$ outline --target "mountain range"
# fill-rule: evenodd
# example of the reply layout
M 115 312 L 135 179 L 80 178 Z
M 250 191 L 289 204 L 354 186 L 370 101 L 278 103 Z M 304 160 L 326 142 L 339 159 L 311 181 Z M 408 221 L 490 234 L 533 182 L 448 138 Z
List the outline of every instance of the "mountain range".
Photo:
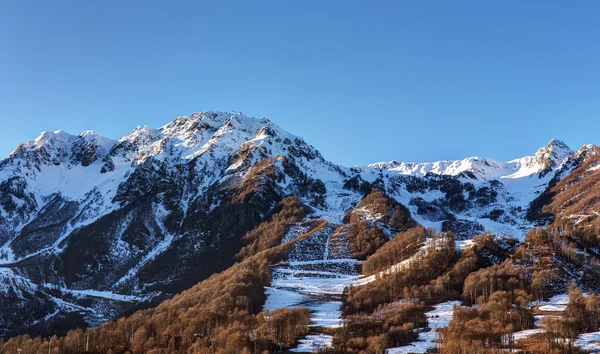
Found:
M 347 284 L 364 282 L 354 267 L 364 261 L 398 233 L 419 225 L 439 233 L 452 232 L 456 241 L 466 246 L 476 236 L 488 232 L 519 245 L 531 229 L 563 222 L 593 226 L 598 215 L 595 198 L 584 203 L 570 195 L 573 186 L 600 170 L 600 148 L 590 144 L 573 151 L 564 142 L 554 139 L 531 155 L 504 162 L 474 156 L 461 160 L 424 163 L 389 161 L 357 167 L 343 167 L 326 160 L 314 147 L 266 119 L 255 119 L 236 113 L 206 111 L 178 118 L 159 128 L 138 127 L 116 141 L 87 131 L 75 136 L 62 131 L 42 132 L 38 137 L 18 146 L 0 165 L 0 331 L 1 335 L 65 333 L 68 329 L 96 325 L 157 304 L 230 267 L 244 257 L 297 238 L 322 221 L 328 223 L 313 234 L 311 243 L 296 247 L 288 254 L 289 264 L 274 269 L 278 283 L 267 289 L 267 307 L 276 307 L 276 298 L 293 287 L 305 296 L 313 282 L 286 276 L 296 270 L 342 273 L 338 296 Z M 289 205 L 292 195 L 303 208 L 303 216 L 286 225 L 283 237 L 271 245 L 258 234 L 259 226 Z M 368 247 L 358 243 L 351 225 L 360 218 L 383 230 L 380 243 L 369 240 Z M 373 201 L 384 198 L 388 209 L 377 209 Z M 320 298 L 317 306 L 340 306 Z

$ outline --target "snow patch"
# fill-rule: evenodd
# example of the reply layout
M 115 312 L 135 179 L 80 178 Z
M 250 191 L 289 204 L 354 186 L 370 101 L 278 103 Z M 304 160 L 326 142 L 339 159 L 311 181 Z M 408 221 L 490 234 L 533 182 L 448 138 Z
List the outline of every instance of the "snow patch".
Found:
M 414 342 L 409 345 L 401 347 L 387 349 L 386 354 L 405 354 L 414 353 L 423 354 L 436 347 L 436 341 L 438 337 L 437 330 L 447 326 L 453 315 L 454 310 L 454 306 L 461 306 L 461 301 L 451 301 L 449 302 L 441 303 L 434 306 L 434 310 L 430 311 L 424 314 L 427 316 L 429 331 L 419 332 L 419 341 Z
M 324 351 L 333 348 L 332 341 L 333 343 L 333 337 L 329 335 L 321 334 L 317 334 L 315 335 L 308 335 L 304 338 L 299 341 L 300 343 L 296 348 L 290 349 L 291 352 L 310 353 L 315 353 Z
M 583 350 L 588 351 L 595 353 L 600 353 L 600 332 L 589 332 L 591 333 L 580 334 L 576 340 L 575 345 L 579 347 Z

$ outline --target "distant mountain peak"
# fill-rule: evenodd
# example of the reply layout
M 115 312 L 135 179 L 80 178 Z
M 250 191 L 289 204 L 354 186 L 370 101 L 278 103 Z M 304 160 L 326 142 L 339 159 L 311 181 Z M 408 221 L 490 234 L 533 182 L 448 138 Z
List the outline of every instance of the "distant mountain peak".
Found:
M 559 166 L 564 159 L 573 152 L 567 144 L 560 140 L 556 139 L 551 139 L 549 143 L 545 147 L 541 147 L 534 155 L 535 162 L 540 166 L 540 170 L 546 172 L 555 168 Z
M 541 150 L 551 150 L 555 152 L 571 153 L 573 152 L 570 148 L 564 141 L 557 139 L 554 138 L 550 140 L 546 146 L 542 147 L 538 150 L 538 152 Z
M 395 160 L 388 162 L 381 162 L 368 165 L 368 167 L 380 170 L 386 170 L 405 175 L 415 175 L 422 176 L 428 174 L 449 175 L 454 176 L 466 172 L 472 173 L 477 177 L 483 179 L 493 179 L 505 177 L 512 178 L 527 176 L 539 173 L 543 175 L 549 171 L 558 167 L 566 157 L 573 153 L 566 143 L 557 139 L 552 139 L 547 145 L 539 148 L 534 155 L 516 159 L 506 162 L 502 162 L 487 158 L 477 157 L 468 157 L 461 160 L 445 160 L 433 162 L 418 163 L 412 162 L 399 162 Z

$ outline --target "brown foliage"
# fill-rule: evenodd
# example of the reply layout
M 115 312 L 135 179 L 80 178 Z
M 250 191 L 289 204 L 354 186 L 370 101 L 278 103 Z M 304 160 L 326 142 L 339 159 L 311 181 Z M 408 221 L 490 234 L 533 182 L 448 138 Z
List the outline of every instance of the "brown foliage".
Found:
M 460 298 L 462 293 L 465 280 L 470 274 L 478 269 L 482 266 L 481 253 L 488 248 L 483 244 L 476 242 L 474 246 L 462 252 L 459 259 L 452 267 L 452 268 L 427 284 L 417 288 L 412 287 L 409 296 L 412 298 L 418 298 L 423 300 L 428 304 L 433 304 Z
M 335 334 L 334 341 L 337 351 L 349 353 L 381 353 L 387 348 L 405 345 L 417 339 L 417 334 L 412 330 L 416 327 L 424 327 L 427 322 L 425 315 L 426 307 L 422 302 L 396 302 L 384 306 L 369 315 L 356 315 L 346 316 L 344 324 Z
M 385 193 L 377 189 L 373 189 L 370 194 L 361 200 L 356 209 L 350 214 L 349 221 L 349 232 L 348 236 L 350 241 L 349 249 L 354 258 L 363 260 L 374 253 L 387 242 L 388 238 L 385 233 L 383 227 L 397 231 L 405 231 L 418 225 L 412 218 L 408 209 L 400 204 L 392 198 L 388 197 Z M 377 221 L 365 219 L 362 212 L 366 210 L 369 214 L 377 216 Z
M 528 286 L 525 280 L 525 271 L 522 266 L 517 266 L 511 260 L 507 260 L 502 263 L 493 265 L 487 268 L 484 268 L 470 274 L 466 279 L 464 283 L 463 298 L 467 304 L 471 304 L 482 301 L 486 302 L 489 298 L 491 294 L 497 291 L 507 291 L 513 294 L 516 290 L 523 289 L 527 289 Z
M 507 345 L 511 348 L 513 344 L 511 333 L 529 328 L 533 325 L 533 316 L 528 306 L 531 297 L 524 291 L 519 289 L 512 292 L 498 291 L 492 293 L 485 299 L 480 296 L 478 306 L 473 308 L 455 307 L 453 317 L 448 326 L 442 330 L 441 343 L 440 353 L 467 353 L 476 352 L 481 353 L 491 349 L 496 349 Z
M 595 294 L 584 297 L 580 289 L 571 284 L 569 287 L 569 301 L 562 317 L 545 317 L 541 323 L 546 331 L 543 336 L 544 340 L 542 344 L 544 348 L 551 350 L 561 351 L 565 353 L 573 353 L 579 351 L 573 345 L 575 338 L 581 333 L 598 331 L 599 326 L 600 304 L 600 298 Z
M 367 196 L 362 199 L 358 205 L 358 208 L 365 208 L 374 213 L 383 216 L 383 222 L 400 231 L 404 231 L 416 226 L 417 225 L 410 215 L 410 211 L 404 206 L 400 204 L 394 199 L 389 197 L 382 191 L 378 189 L 373 189 Z
M 554 216 L 554 227 L 560 228 L 564 231 L 578 233 L 580 237 L 584 238 L 591 242 L 596 246 L 600 245 L 600 241 L 597 236 L 600 235 L 600 217 L 594 212 L 600 209 L 600 170 L 590 170 L 590 168 L 600 163 L 600 149 L 594 146 L 595 155 L 588 154 L 588 158 L 577 168 L 553 186 L 548 193 L 549 199 L 549 203 L 542 208 L 542 213 Z
M 403 298 L 410 294 L 411 289 L 428 283 L 449 269 L 458 259 L 458 253 L 455 247 L 454 239 L 437 236 L 432 240 L 429 251 L 411 260 L 410 266 L 399 271 L 384 275 L 372 282 L 359 287 L 350 287 L 345 290 L 343 310 L 345 315 L 361 313 L 370 313 L 382 305 Z
M 348 235 L 349 241 L 349 250 L 354 258 L 361 260 L 365 259 L 386 243 L 387 238 L 379 226 L 372 227 L 368 222 L 359 220 L 352 223 L 351 222 Z
M 381 247 L 364 262 L 362 268 L 363 274 L 367 275 L 374 274 L 385 269 L 410 257 L 416 253 L 423 244 L 427 236 L 427 232 L 423 226 L 410 229 L 397 235 Z
M 301 203 L 296 196 L 288 196 L 279 202 L 276 207 L 271 219 L 262 223 L 257 227 L 246 234 L 243 238 L 246 244 L 239 252 L 236 256 L 239 260 L 281 244 L 282 238 L 289 229 L 291 224 L 299 222 L 305 218 L 310 212 L 309 208 Z
M 243 203 L 248 195 L 259 190 L 260 188 L 264 188 L 264 182 L 268 177 L 272 177 L 278 172 L 274 164 L 277 159 L 276 157 L 271 157 L 260 161 L 250 168 L 250 169 L 240 182 L 233 180 L 229 183 L 236 183 L 233 186 L 236 193 L 232 201 L 235 203 Z

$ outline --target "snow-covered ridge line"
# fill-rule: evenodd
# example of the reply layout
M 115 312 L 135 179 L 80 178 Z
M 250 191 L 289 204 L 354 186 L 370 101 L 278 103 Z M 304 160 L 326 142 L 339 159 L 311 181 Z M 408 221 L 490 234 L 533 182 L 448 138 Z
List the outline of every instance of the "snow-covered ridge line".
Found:
M 541 148 L 533 156 L 527 156 L 505 162 L 497 161 L 489 158 L 471 157 L 460 160 L 445 160 L 434 162 L 417 163 L 415 162 L 400 162 L 396 161 L 375 163 L 367 166 L 367 168 L 383 171 L 388 171 L 403 175 L 408 175 L 423 176 L 429 174 L 456 176 L 466 172 L 474 173 L 477 177 L 482 177 L 486 179 L 509 178 L 516 178 L 528 176 L 546 170 L 550 170 L 559 167 L 564 160 L 570 155 L 574 153 L 565 143 L 559 140 L 553 139 L 546 146 Z
M 171 157 L 191 159 L 210 151 L 218 142 L 221 148 L 225 145 L 228 153 L 238 149 L 244 144 L 257 145 L 272 134 L 281 138 L 304 142 L 300 138 L 284 131 L 266 118 L 257 119 L 245 116 L 240 113 L 232 113 L 205 111 L 178 118 L 159 128 L 152 128 L 145 126 L 138 126 L 118 140 L 103 137 L 90 131 L 85 131 L 78 135 L 72 135 L 61 130 L 52 132 L 44 131 L 35 139 L 19 145 L 6 159 L 0 162 L 0 172 L 12 166 L 8 161 L 21 158 L 35 160 L 37 165 L 55 165 L 69 162 L 73 166 L 80 164 L 81 157 L 89 159 L 82 164 L 87 166 L 110 155 L 113 159 L 120 156 L 129 161 L 144 162 L 148 157 L 166 153 Z
M 79 140 L 98 146 L 105 154 L 125 143 L 136 145 L 138 157 L 140 161 L 164 151 L 168 144 L 171 153 L 181 158 L 191 159 L 209 151 L 222 136 L 234 130 L 242 132 L 243 139 L 232 141 L 232 147 L 239 148 L 243 143 L 258 144 L 269 135 L 264 130 L 275 132 L 284 139 L 302 139 L 286 132 L 266 118 L 250 118 L 238 112 L 226 112 L 204 111 L 185 116 L 181 116 L 158 128 L 139 126 L 117 140 L 100 136 L 91 131 L 85 131 L 78 135 L 72 135 L 60 130 L 52 132 L 42 132 L 36 139 L 20 145 L 8 157 L 16 157 L 21 150 L 45 148 L 55 158 L 63 158 L 72 156 L 70 145 Z M 469 172 L 486 179 L 511 178 L 525 177 L 547 169 L 555 169 L 570 155 L 574 153 L 564 142 L 553 138 L 546 146 L 542 147 L 533 155 L 502 162 L 487 158 L 471 157 L 460 160 L 444 160 L 433 162 L 401 162 L 395 161 L 374 163 L 362 168 L 367 171 L 372 170 L 387 171 L 402 175 L 423 176 L 429 174 L 456 176 L 462 173 Z M 580 151 L 593 149 L 593 145 L 583 145 Z

